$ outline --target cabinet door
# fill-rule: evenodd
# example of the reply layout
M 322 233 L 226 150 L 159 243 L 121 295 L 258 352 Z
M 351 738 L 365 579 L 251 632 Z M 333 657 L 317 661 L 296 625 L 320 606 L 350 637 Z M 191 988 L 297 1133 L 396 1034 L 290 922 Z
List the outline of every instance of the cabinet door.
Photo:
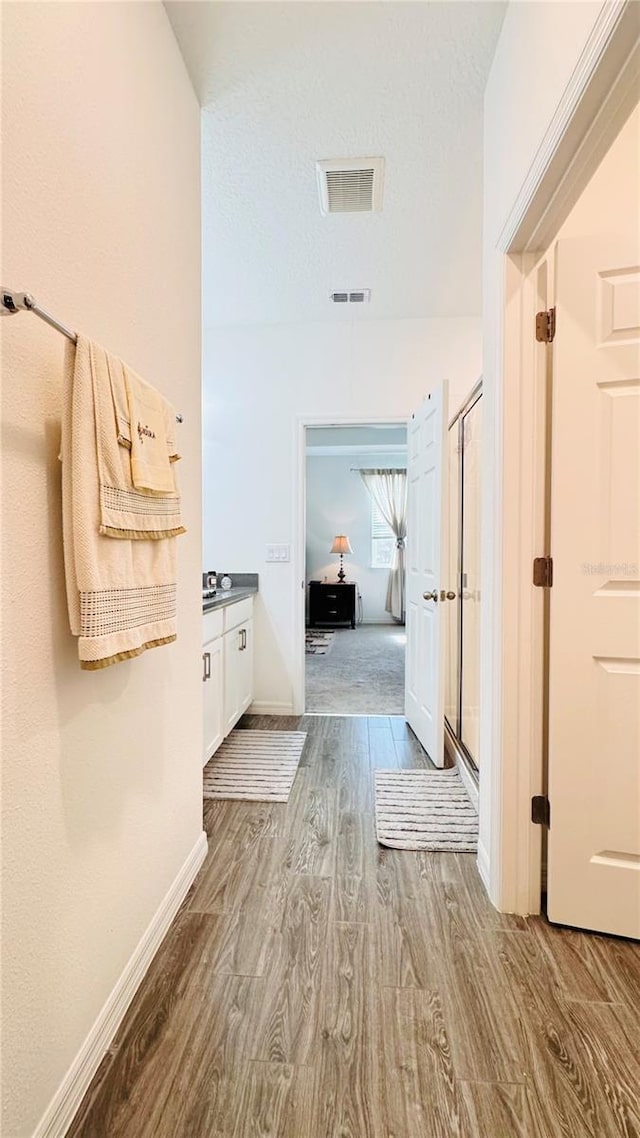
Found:
M 205 644 L 203 651 L 203 740 L 204 744 L 203 765 L 206 764 L 223 740 L 223 719 L 224 711 L 223 688 L 223 642 L 221 637 Z
M 238 656 L 238 693 L 239 715 L 243 714 L 247 710 L 253 699 L 253 620 L 249 620 L 242 626 L 241 633 L 244 633 L 242 648 Z
M 226 737 L 240 717 L 240 699 L 241 683 L 240 679 L 242 664 L 241 659 L 244 641 L 243 628 L 236 628 L 224 635 L 224 736 Z

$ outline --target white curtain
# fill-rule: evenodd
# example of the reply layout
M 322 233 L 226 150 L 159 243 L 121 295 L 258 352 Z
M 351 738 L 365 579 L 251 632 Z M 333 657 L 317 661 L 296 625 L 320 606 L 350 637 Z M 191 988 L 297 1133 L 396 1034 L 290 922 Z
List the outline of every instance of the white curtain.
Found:
M 385 520 L 392 530 L 396 540 L 396 546 L 391 570 L 389 576 L 385 609 L 400 623 L 405 623 L 405 550 L 407 499 L 407 481 L 406 470 L 392 469 L 360 470 L 361 477 Z

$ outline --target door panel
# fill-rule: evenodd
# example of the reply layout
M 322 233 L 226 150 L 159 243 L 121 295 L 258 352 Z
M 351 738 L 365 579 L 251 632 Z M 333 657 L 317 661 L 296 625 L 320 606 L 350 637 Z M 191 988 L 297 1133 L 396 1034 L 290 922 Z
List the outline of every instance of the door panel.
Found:
M 244 633 L 242 646 L 238 658 L 239 669 L 238 674 L 238 690 L 239 714 L 243 714 L 251 704 L 253 697 L 253 621 L 251 620 L 244 625 L 242 631 Z
M 640 242 L 636 229 L 627 236 L 563 241 L 556 246 L 556 294 L 557 328 L 553 349 L 554 376 L 551 521 L 554 582 L 550 594 L 549 741 L 549 793 L 552 820 L 549 834 L 548 915 L 553 921 L 625 936 L 640 937 L 640 268 Z
M 223 638 L 219 637 L 204 645 L 203 653 L 206 657 L 204 680 L 203 703 L 203 729 L 204 743 L 203 764 L 206 764 L 222 742 L 224 735 L 224 686 L 223 663 Z
M 444 765 L 444 656 L 445 646 L 444 623 L 441 613 L 440 589 L 446 586 L 448 456 L 446 442 L 447 404 L 447 381 L 434 389 L 408 424 L 408 456 L 407 596 L 407 655 L 405 707 L 407 719 L 435 765 Z

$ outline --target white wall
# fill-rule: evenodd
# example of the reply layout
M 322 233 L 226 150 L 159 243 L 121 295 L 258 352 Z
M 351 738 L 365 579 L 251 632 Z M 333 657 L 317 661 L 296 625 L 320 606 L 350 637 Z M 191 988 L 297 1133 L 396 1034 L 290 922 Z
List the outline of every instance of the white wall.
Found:
M 180 474 L 188 534 L 179 540 L 178 641 L 101 672 L 81 672 L 67 620 L 62 562 L 59 446 L 64 339 L 33 315 L 2 318 L 3 426 L 3 738 L 3 1107 L 2 1134 L 7 1138 L 30 1138 L 138 942 L 201 834 L 201 668 L 199 575 L 201 566 L 199 108 L 161 3 L 3 4 L 3 283 L 31 291 L 52 313 L 113 349 L 168 395 L 186 418 L 180 430 Z
M 502 430 L 506 410 L 518 402 L 518 370 L 504 368 L 504 311 L 512 295 L 509 268 L 499 240 L 546 137 L 555 122 L 557 108 L 571 86 L 583 57 L 593 50 L 592 34 L 603 11 L 610 6 L 599 2 L 542 3 L 512 2 L 508 7 L 485 94 L 484 143 L 483 360 L 484 400 L 482 618 L 480 744 L 483 765 L 480 798 L 479 866 L 495 903 L 505 910 L 520 909 L 529 902 L 516 885 L 522 880 L 515 826 L 526 826 L 526 818 L 516 818 L 512 804 L 517 793 L 514 755 L 518 753 L 517 689 L 519 669 L 513 626 L 503 621 L 503 612 L 517 612 L 517 590 L 523 587 L 512 570 L 523 522 L 518 476 L 520 443 Z
M 256 608 L 256 649 L 255 698 L 259 710 L 291 711 L 293 676 L 299 658 L 294 641 L 294 613 L 301 581 L 294 579 L 294 564 L 265 564 L 265 546 L 271 542 L 294 543 L 294 480 L 296 473 L 295 429 L 297 418 L 350 417 L 360 421 L 404 419 L 419 405 L 430 385 L 445 377 L 450 379 L 454 407 L 480 376 L 480 321 L 475 318 L 443 318 L 422 320 L 217 327 L 206 330 L 204 340 L 204 445 L 205 513 L 204 559 L 206 566 L 231 565 L 239 571 L 260 572 L 260 594 Z
M 334 534 L 347 533 L 354 553 L 344 557 L 347 580 L 356 582 L 362 599 L 364 623 L 395 623 L 385 608 L 389 569 L 371 568 L 371 497 L 361 477 L 351 468 L 388 467 L 406 468 L 406 453 L 372 454 L 345 453 L 338 456 L 307 456 L 306 523 L 306 580 L 323 580 L 325 576 L 334 582 L 339 568 L 339 556 L 329 554 Z

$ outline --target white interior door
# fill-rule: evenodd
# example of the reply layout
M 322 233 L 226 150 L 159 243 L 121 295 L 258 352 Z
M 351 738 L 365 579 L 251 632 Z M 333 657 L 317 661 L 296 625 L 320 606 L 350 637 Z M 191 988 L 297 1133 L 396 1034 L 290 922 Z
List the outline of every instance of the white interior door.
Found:
M 555 291 L 557 323 L 553 352 L 554 377 L 551 517 L 554 578 L 550 594 L 549 772 L 550 825 L 548 879 L 548 914 L 551 921 L 626 936 L 640 936 L 640 237 L 635 223 L 627 237 L 561 240 L 556 247 Z
M 447 443 L 448 383 L 444 380 L 428 396 L 408 424 L 408 450 L 407 473 L 408 484 L 406 572 L 407 602 L 407 641 L 405 683 L 405 711 L 407 720 L 433 762 L 440 767 L 444 765 L 444 678 L 445 627 L 442 615 L 443 605 L 451 602 L 446 599 L 447 531 L 448 452 Z

